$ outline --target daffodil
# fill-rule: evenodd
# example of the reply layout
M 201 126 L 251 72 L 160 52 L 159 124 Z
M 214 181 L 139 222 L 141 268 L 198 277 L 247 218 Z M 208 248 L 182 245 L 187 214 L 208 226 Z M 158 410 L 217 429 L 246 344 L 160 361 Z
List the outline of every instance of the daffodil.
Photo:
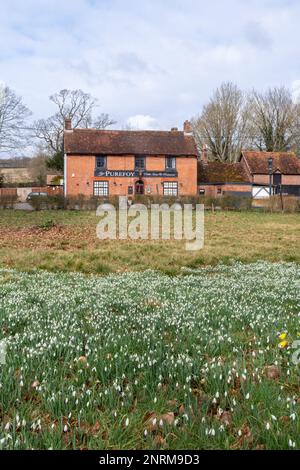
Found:
M 281 341 L 279 344 L 279 348 L 283 349 L 287 348 L 288 344 L 289 344 L 288 341 L 284 340 L 285 341 Z
M 279 339 L 282 341 L 286 340 L 287 336 L 287 334 L 288 333 L 284 332 L 279 335 Z

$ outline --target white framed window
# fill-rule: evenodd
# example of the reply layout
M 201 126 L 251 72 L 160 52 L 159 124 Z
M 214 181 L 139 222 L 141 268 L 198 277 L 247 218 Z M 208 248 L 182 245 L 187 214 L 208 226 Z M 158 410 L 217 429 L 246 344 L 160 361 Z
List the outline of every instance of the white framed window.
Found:
M 94 181 L 94 196 L 108 196 L 109 194 L 109 182 L 107 181 Z
M 163 191 L 165 196 L 177 196 L 178 194 L 178 183 L 176 182 L 164 182 L 163 185 Z

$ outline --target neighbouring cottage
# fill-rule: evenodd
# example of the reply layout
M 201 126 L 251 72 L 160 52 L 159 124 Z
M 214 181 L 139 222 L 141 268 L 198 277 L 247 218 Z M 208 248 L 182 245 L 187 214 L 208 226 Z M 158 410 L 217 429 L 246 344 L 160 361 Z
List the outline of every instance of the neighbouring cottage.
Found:
M 94 196 L 99 197 L 145 195 L 178 196 L 193 196 L 197 194 L 197 173 L 198 151 L 193 135 L 191 125 L 187 120 L 184 125 L 184 132 L 174 128 L 170 131 L 127 131 L 84 129 L 72 129 L 71 121 L 66 119 L 64 137 L 65 167 L 65 196 L 76 196 L 80 194 L 89 197 Z
M 240 158 L 240 163 L 243 167 L 252 186 L 252 194 L 253 198 L 264 198 L 269 197 L 270 191 L 270 160 L 271 162 L 271 175 L 272 193 L 276 194 L 291 195 L 300 197 L 300 162 L 295 153 L 291 152 L 265 152 L 243 151 Z
M 236 163 L 232 164 L 219 162 L 207 162 L 207 152 L 204 146 L 201 159 L 198 163 L 198 194 L 209 197 L 217 197 L 234 195 L 236 196 L 251 197 L 252 193 L 252 185 L 244 168 L 242 163 Z
M 240 157 L 239 162 L 231 164 L 218 162 L 207 162 L 207 149 L 203 147 L 202 156 L 198 164 L 198 194 L 210 197 L 220 197 L 226 195 L 245 196 L 257 199 L 269 198 L 270 194 L 270 181 L 272 188 L 272 195 L 277 194 L 300 196 L 300 161 L 294 153 L 290 152 L 265 152 L 243 151 Z

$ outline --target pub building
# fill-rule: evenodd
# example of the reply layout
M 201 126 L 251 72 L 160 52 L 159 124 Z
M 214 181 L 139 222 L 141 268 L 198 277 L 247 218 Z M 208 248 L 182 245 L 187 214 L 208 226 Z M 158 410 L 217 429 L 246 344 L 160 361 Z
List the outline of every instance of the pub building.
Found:
M 171 131 L 131 131 L 80 129 L 72 129 L 72 121 L 67 119 L 65 123 L 64 140 L 65 176 L 65 196 L 74 196 L 83 195 L 87 197 L 131 196 L 138 195 L 183 196 L 193 196 L 197 194 L 197 163 L 198 153 L 190 122 L 185 121 L 183 132 L 174 127 Z

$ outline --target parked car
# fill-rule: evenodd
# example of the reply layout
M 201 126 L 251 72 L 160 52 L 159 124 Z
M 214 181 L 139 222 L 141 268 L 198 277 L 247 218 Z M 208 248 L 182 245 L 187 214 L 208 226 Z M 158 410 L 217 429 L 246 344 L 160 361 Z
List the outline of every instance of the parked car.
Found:
M 48 194 L 45 192 L 32 192 L 28 194 L 26 201 L 29 202 L 33 200 L 31 199 L 39 198 L 48 197 Z

